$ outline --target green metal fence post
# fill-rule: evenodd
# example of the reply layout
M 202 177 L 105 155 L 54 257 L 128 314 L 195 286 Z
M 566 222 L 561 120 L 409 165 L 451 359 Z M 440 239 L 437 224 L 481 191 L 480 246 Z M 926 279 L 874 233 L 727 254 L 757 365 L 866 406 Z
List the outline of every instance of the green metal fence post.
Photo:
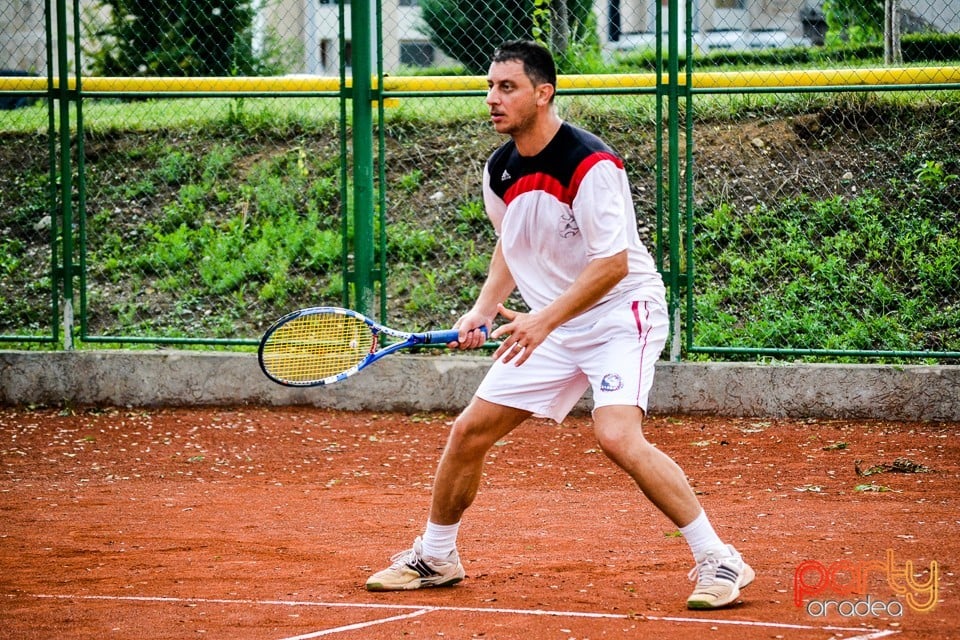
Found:
M 371 36 L 372 24 L 371 0 L 357 0 L 351 4 L 352 68 L 353 90 L 352 100 L 353 182 L 353 202 L 354 240 L 353 244 L 356 311 L 369 314 L 373 308 L 374 233 L 374 198 L 372 92 L 371 77 L 373 66 L 371 62 L 373 41 Z
M 345 0 L 340 0 L 338 4 L 338 18 L 339 64 L 340 84 L 338 134 L 339 139 L 340 165 L 339 177 L 341 240 L 341 264 L 342 286 L 341 305 L 347 308 L 353 308 L 351 286 L 353 275 L 349 258 L 350 250 L 349 192 L 348 147 L 348 128 L 347 105 L 348 101 L 352 102 L 352 94 L 347 82 Z
M 81 38 L 75 36 L 73 46 L 73 57 L 75 65 L 75 93 L 74 98 L 76 106 L 76 131 L 77 207 L 79 238 L 79 275 L 80 340 L 86 339 L 88 333 L 87 281 L 86 193 L 85 140 L 85 128 L 83 114 L 83 104 Z M 73 33 L 81 34 L 81 27 L 79 3 L 74 3 L 73 20 Z
M 68 84 L 69 75 L 68 62 L 67 13 L 66 0 L 57 0 L 56 11 L 56 26 L 58 78 L 59 84 L 57 94 L 59 113 L 59 138 L 61 230 L 62 236 L 63 332 L 63 347 L 68 350 L 73 349 L 73 280 L 74 276 L 73 259 L 74 246 L 73 237 L 71 145 L 70 130 L 70 92 Z
M 676 361 L 680 360 L 680 276 L 681 268 L 680 245 L 682 240 L 680 235 L 679 160 L 679 35 L 678 0 L 669 0 L 668 11 L 668 85 L 667 89 L 668 101 L 668 209 L 669 231 L 669 258 L 670 266 L 668 274 L 669 306 L 672 328 L 672 338 L 670 350 L 670 359 Z
M 376 217 L 378 254 L 376 262 L 376 268 L 372 276 L 379 285 L 379 317 L 382 322 L 387 322 L 387 245 L 386 198 L 387 194 L 386 163 L 386 137 L 385 116 L 383 52 L 383 0 L 376 0 L 375 22 L 376 48 L 376 75 L 377 79 L 376 92 L 378 132 L 377 139 L 377 182 L 378 186 L 377 203 L 378 212 Z
M 48 183 L 46 196 L 47 212 L 51 219 L 49 236 L 50 250 L 50 286 L 51 306 L 49 318 L 51 332 L 50 341 L 56 343 L 60 338 L 59 323 L 59 297 L 61 272 L 58 245 L 60 221 L 57 212 L 57 148 L 54 70 L 52 64 L 54 49 L 52 8 L 50 2 L 44 2 L 44 19 L 47 72 L 46 100 L 47 104 Z
M 686 311 L 683 315 L 685 323 L 685 345 L 688 349 L 693 343 L 694 303 L 694 271 L 696 266 L 693 259 L 694 180 L 695 168 L 693 152 L 694 146 L 693 96 L 691 91 L 693 70 L 693 0 L 686 0 L 685 47 L 686 54 L 684 82 L 685 108 L 685 196 L 683 216 L 685 221 L 684 238 L 685 259 L 683 280 L 685 291 L 684 305 Z M 680 332 L 678 328 L 676 334 L 679 341 Z M 677 347 L 678 359 L 680 352 Z
M 655 203 L 657 237 L 656 248 L 656 266 L 661 273 L 665 273 L 664 245 L 669 246 L 669 235 L 664 242 L 663 224 L 664 214 L 663 200 L 664 196 L 663 171 L 664 167 L 663 144 L 663 96 L 665 92 L 663 82 L 663 54 L 662 31 L 663 10 L 661 2 L 657 2 L 655 8 L 655 21 L 657 32 L 655 50 L 655 93 L 656 97 L 655 106 L 655 174 L 656 180 Z

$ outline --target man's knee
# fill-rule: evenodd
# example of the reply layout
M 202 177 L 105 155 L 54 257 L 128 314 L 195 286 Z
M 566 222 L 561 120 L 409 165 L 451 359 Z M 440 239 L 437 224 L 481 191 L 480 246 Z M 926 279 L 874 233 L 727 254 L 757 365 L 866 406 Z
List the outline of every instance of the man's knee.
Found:
M 606 451 L 614 451 L 627 447 L 633 449 L 652 447 L 644 437 L 642 427 L 643 411 L 637 407 L 605 407 L 594 412 L 594 431 L 600 445 Z
M 467 455 L 482 455 L 492 447 L 505 431 L 509 431 L 514 420 L 505 418 L 498 412 L 490 409 L 496 406 L 475 399 L 454 421 L 448 439 L 447 449 L 453 451 Z

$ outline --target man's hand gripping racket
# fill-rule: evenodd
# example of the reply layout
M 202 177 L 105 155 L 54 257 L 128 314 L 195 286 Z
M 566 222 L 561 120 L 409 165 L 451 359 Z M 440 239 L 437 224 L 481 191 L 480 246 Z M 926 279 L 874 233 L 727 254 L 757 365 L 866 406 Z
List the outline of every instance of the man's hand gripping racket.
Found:
M 258 353 L 260 367 L 268 378 L 284 386 L 305 387 L 326 385 L 343 380 L 382 358 L 401 350 L 422 345 L 455 343 L 459 341 L 459 329 L 413 333 L 403 332 L 386 327 L 355 311 L 334 307 L 313 307 L 292 312 L 276 321 L 265 333 L 260 342 Z M 387 336 L 397 341 L 381 347 L 380 336 Z M 486 326 L 479 329 L 486 338 Z

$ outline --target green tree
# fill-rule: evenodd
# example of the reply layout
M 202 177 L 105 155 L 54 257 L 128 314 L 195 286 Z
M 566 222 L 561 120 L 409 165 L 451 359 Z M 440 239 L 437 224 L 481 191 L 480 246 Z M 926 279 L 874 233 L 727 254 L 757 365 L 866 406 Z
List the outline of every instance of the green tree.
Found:
M 572 69 L 568 64 L 581 63 L 591 55 L 599 57 L 599 41 L 596 35 L 596 23 L 591 11 L 591 0 L 479 0 L 475 2 L 464 2 L 460 0 L 421 0 L 420 4 L 424 25 L 423 32 L 435 46 L 464 65 L 468 73 L 480 75 L 486 73 L 492 53 L 499 44 L 510 39 L 534 39 L 549 47 L 556 55 L 561 73 Z
M 828 29 L 826 38 L 829 45 L 844 41 L 859 44 L 875 42 L 882 42 L 884 33 L 884 0 L 825 0 L 823 4 L 823 11 Z
M 263 70 L 252 49 L 252 26 L 255 10 L 249 0 L 101 0 L 99 8 L 109 8 L 111 18 L 97 34 L 98 47 L 92 53 L 95 73 L 102 75 L 129 76 L 207 76 L 256 75 Z
M 559 71 L 563 73 L 586 73 L 603 65 L 597 31 L 596 18 L 592 11 L 592 0 L 533 0 L 533 17 L 532 38 L 547 47 L 555 54 Z

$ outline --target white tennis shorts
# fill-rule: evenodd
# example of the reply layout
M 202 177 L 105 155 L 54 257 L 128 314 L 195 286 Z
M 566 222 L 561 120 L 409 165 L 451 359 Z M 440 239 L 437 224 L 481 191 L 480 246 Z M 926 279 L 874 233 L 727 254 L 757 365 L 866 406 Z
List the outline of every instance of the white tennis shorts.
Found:
M 668 312 L 660 302 L 642 301 L 610 302 L 611 310 L 589 328 L 571 330 L 562 328 L 554 331 L 521 366 L 496 360 L 477 389 L 476 395 L 486 401 L 523 410 L 561 422 L 580 399 L 588 388 L 592 388 L 594 408 L 613 405 L 638 406 L 646 412 L 649 393 L 652 387 L 655 365 L 665 345 L 669 330 Z

